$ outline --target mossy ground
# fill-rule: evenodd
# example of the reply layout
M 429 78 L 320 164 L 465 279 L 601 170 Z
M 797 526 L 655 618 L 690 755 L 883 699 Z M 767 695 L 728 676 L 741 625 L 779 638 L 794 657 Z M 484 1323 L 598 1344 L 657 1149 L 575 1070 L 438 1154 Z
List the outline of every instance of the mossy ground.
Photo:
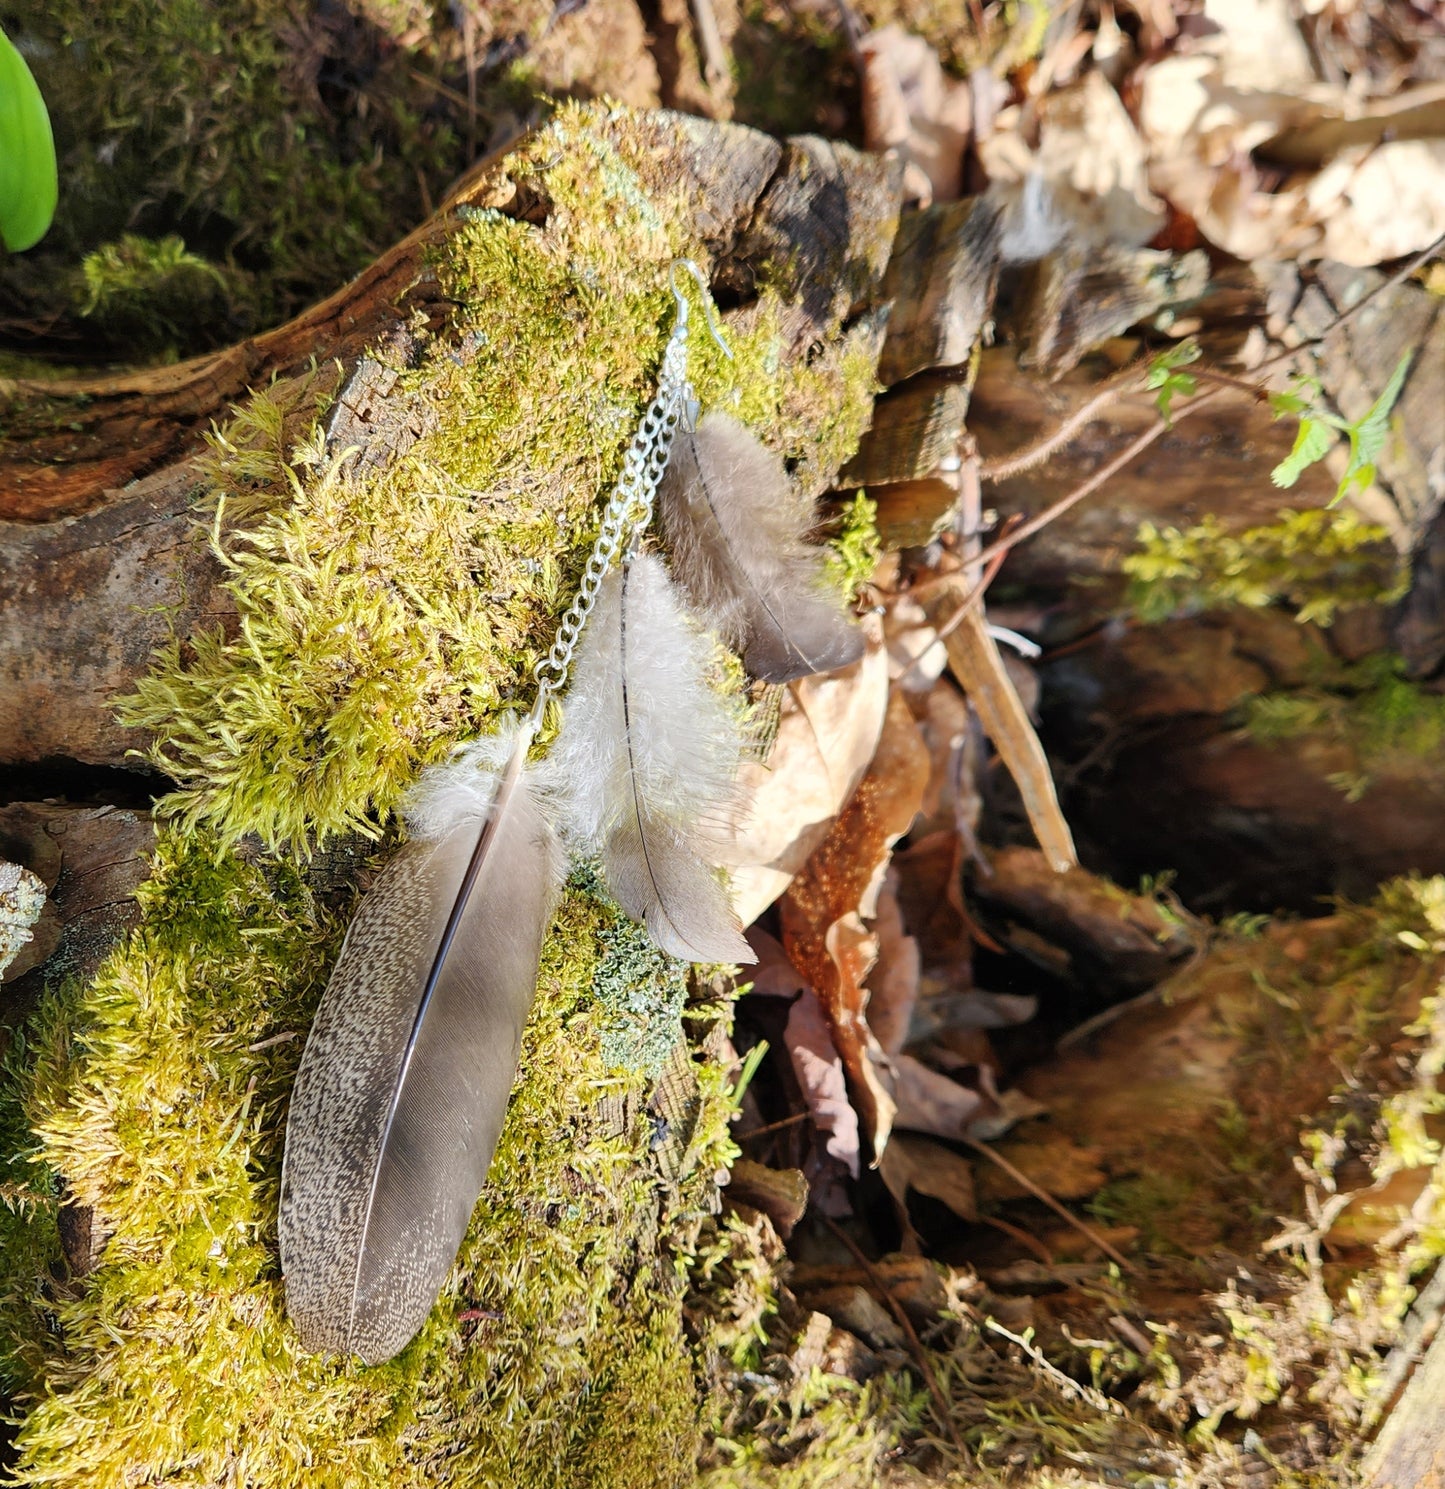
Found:
M 1231 534 L 1213 516 L 1186 530 L 1142 524 L 1136 549 L 1120 565 L 1130 581 L 1125 603 L 1144 622 L 1232 606 L 1259 608 L 1286 603 L 1300 622 L 1328 626 L 1339 612 L 1356 606 L 1387 604 L 1400 597 L 1407 574 L 1382 527 L 1361 521 L 1349 511 L 1306 510 L 1281 512 L 1278 522 Z
M 1156 1489 L 1237 1489 L 1263 1481 L 1299 1489 L 1355 1485 L 1363 1433 L 1386 1403 L 1383 1373 L 1422 1276 L 1445 1252 L 1445 1178 L 1439 1132 L 1445 1047 L 1440 995 L 1445 964 L 1445 879 L 1394 881 L 1368 906 L 1344 906 L 1330 921 L 1221 927 L 1210 950 L 1170 985 L 1169 999 L 1207 1011 L 1207 1033 L 1177 1039 L 1179 1103 L 1211 1046 L 1235 1051 L 1220 1075 L 1234 1095 L 1187 1119 L 1188 1141 L 1141 1069 L 1134 1129 L 1112 1137 L 1130 1156 L 1131 1178 L 1111 1183 L 1095 1204 L 1101 1221 L 1139 1227 L 1131 1276 L 1102 1265 L 1073 1280 L 1063 1266 L 1035 1298 L 1035 1328 L 1016 1327 L 1005 1344 L 987 1320 L 1017 1307 L 1019 1280 L 996 1295 L 966 1272 L 944 1273 L 947 1306 L 932 1327 L 921 1327 L 923 1354 L 948 1413 L 912 1371 L 879 1375 L 864 1389 L 792 1370 L 798 1330 L 785 1324 L 768 1248 L 736 1220 L 700 1255 L 696 1279 L 714 1308 L 711 1338 L 730 1355 L 713 1365 L 716 1405 L 701 1480 L 712 1489 L 842 1484 L 1064 1487 L 1119 1482 Z M 1091 1132 L 1085 1140 L 1107 1146 L 1111 1134 Z
M 53 117 L 62 186 L 56 222 L 38 249 L 0 265 L 0 293 L 18 324 L 68 319 L 54 350 L 83 338 L 90 357 L 103 350 L 126 357 L 175 355 L 265 328 L 358 273 L 406 227 L 422 219 L 471 157 L 444 88 L 429 15 L 424 7 L 377 7 L 367 16 L 345 6 L 296 6 L 265 0 L 218 6 L 199 0 L 63 0 L 57 5 L 15 0 L 4 8 L 4 26 L 28 58 Z M 192 273 L 182 273 L 163 244 L 182 241 Z

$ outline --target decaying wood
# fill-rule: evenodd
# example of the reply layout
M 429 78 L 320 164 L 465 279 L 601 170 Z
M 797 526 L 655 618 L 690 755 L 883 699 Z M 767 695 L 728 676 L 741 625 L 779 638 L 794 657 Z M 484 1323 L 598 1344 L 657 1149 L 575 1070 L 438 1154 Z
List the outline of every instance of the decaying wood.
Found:
M 65 758 L 95 765 L 124 765 L 145 739 L 115 723 L 113 706 L 169 637 L 228 622 L 233 615 L 195 498 L 202 484 L 195 462 L 205 429 L 248 389 L 340 362 L 342 387 L 329 432 L 338 447 L 358 447 L 363 459 L 383 459 L 425 433 L 429 411 L 402 398 L 395 369 L 410 360 L 417 323 L 436 329 L 449 311 L 424 255 L 454 230 L 460 207 L 489 207 L 535 221 L 549 209 L 493 159 L 477 167 L 439 211 L 351 284 L 286 325 L 235 347 L 173 367 L 41 384 L 0 380 L 8 431 L 0 456 L 0 764 Z M 819 342 L 832 309 L 862 309 L 875 295 L 896 226 L 898 167 L 809 137 L 784 145 L 756 130 L 657 112 L 638 124 L 662 176 L 682 187 L 698 233 L 716 259 L 718 284 L 735 296 L 764 271 L 792 274 L 800 302 L 786 325 L 784 355 L 799 354 Z M 882 319 L 854 328 L 855 346 L 881 345 Z M 26 428 L 45 409 L 46 427 Z
M 949 600 L 938 606 L 937 619 L 941 627 L 953 625 L 945 638 L 949 664 L 989 738 L 1017 784 L 1033 831 L 1053 870 L 1062 873 L 1078 864 L 1071 831 L 1060 809 L 1052 774 L 1041 744 L 1008 673 L 980 607 L 965 600 Z
M 969 405 L 969 392 L 963 381 L 940 374 L 924 374 L 883 395 L 875 406 L 874 422 L 841 478 L 844 485 L 866 486 L 879 505 L 879 527 L 889 547 L 925 544 L 948 520 L 958 496 L 959 446 Z
M 1401 548 L 1415 548 L 1445 501 L 1445 442 L 1441 439 L 1440 410 L 1445 407 L 1445 322 L 1440 297 L 1411 282 L 1388 284 L 1384 274 L 1326 262 L 1315 267 L 1307 286 L 1293 265 L 1274 268 L 1270 283 L 1271 330 L 1288 346 L 1324 335 L 1310 360 L 1329 397 L 1346 418 L 1359 418 L 1371 406 L 1403 356 L 1411 357 L 1409 375 L 1390 419 L 1391 436 L 1379 454 L 1378 469 L 1390 496 L 1378 491 L 1369 500 L 1369 515 L 1396 531 Z M 1359 312 L 1339 319 L 1358 304 Z
M 1168 306 L 1197 299 L 1205 292 L 1209 270 L 1207 257 L 1199 250 L 1180 256 L 1162 251 L 1106 249 L 1069 241 L 1062 248 L 1020 271 L 1009 316 L 1020 366 L 1052 379 L 1072 369 L 1092 347 L 1120 334 Z
M 108 950 L 138 915 L 132 893 L 149 874 L 149 852 L 155 835 L 149 814 L 107 806 L 87 807 L 42 802 L 12 804 L 0 809 L 0 856 L 30 867 L 51 889 L 49 904 L 58 914 L 58 934 L 42 971 L 45 982 L 93 975 Z M 40 992 L 42 973 L 39 969 L 4 981 L 6 1013 L 25 1006 Z
M 881 293 L 891 306 L 888 335 L 878 369 L 879 379 L 890 388 L 922 371 L 966 365 L 992 312 L 999 267 L 1000 220 L 995 207 L 980 197 L 940 205 L 907 215 L 902 220 Z

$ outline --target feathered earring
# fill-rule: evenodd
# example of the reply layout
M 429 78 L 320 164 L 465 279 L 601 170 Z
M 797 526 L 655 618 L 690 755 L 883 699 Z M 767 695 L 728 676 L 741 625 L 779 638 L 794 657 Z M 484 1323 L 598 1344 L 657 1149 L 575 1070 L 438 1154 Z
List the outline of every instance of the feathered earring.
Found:
M 678 316 L 660 371 L 658 390 L 632 439 L 579 589 L 536 673 L 539 692 L 532 712 L 425 772 L 406 808 L 412 838 L 382 874 L 356 913 L 307 1040 L 288 1113 L 279 1220 L 280 1251 L 290 1317 L 305 1347 L 383 1361 L 402 1348 L 423 1322 L 454 1260 L 485 1178 L 501 1127 L 563 865 L 549 813 L 559 802 L 576 818 L 568 836 L 599 846 L 615 893 L 648 922 L 661 942 L 679 955 L 751 961 L 722 890 L 701 859 L 691 811 L 706 815 L 712 794 L 724 795 L 732 744 L 710 745 L 705 766 L 682 761 L 686 719 L 664 719 L 652 692 L 662 689 L 720 729 L 722 705 L 671 667 L 697 664 L 702 644 L 681 620 L 658 561 L 637 554 L 603 597 L 604 582 L 647 524 L 677 428 L 694 411 L 687 369 L 688 313 L 672 269 Z M 564 765 L 607 737 L 609 766 L 598 803 L 559 782 L 556 761 L 529 764 L 528 751 L 549 700 L 564 689 L 587 620 L 605 597 L 587 682 L 568 724 L 576 744 L 555 752 Z M 622 682 L 599 675 L 615 662 Z M 666 633 L 648 642 L 649 625 Z
M 863 655 L 863 636 L 825 589 L 821 550 L 803 541 L 813 513 L 791 490 L 781 463 L 745 426 L 725 413 L 713 412 L 691 430 L 681 431 L 659 493 L 663 527 L 679 582 L 694 610 L 740 653 L 748 671 L 767 682 L 783 682 L 855 663 Z

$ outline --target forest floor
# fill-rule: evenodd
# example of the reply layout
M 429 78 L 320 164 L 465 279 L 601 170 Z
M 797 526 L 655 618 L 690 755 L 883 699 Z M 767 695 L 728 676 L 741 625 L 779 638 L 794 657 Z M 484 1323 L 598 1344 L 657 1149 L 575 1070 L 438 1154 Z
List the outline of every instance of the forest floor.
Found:
M 427 215 L 476 155 L 510 144 L 568 96 L 679 110 L 780 134 L 814 133 L 899 161 L 905 205 L 872 433 L 829 492 L 837 567 L 869 629 L 868 658 L 851 672 L 751 695 L 772 726 L 766 764 L 748 764 L 753 856 L 736 883 L 758 964 L 721 1032 L 716 981 L 690 991 L 694 1037 L 727 1080 L 730 1177 L 693 1247 L 680 1317 L 701 1386 L 700 1482 L 727 1485 L 1414 1485 L 1399 1439 L 1445 1445 L 1445 1417 L 1404 1393 L 1444 1314 L 1445 1192 L 1438 1081 L 1445 1059 L 1445 611 L 1442 607 L 1445 351 L 1445 14 L 1428 0 L 1089 0 L 1050 7 L 942 0 L 844 6 L 819 0 L 522 0 L 477 8 L 372 0 L 275 17 L 257 0 L 258 34 L 287 53 L 276 95 L 345 165 L 314 177 L 278 143 L 254 215 L 235 180 L 256 150 L 211 103 L 173 131 L 124 130 L 37 257 L 0 260 L 0 375 L 23 379 L 173 362 L 276 324 L 369 263 Z M 962 234 L 970 217 L 987 244 L 940 290 L 927 232 Z M 84 771 L 29 764 L 3 791 L 7 803 L 74 790 Z M 58 20 L 5 12 L 45 89 Z M 110 108 L 155 83 L 109 64 Z

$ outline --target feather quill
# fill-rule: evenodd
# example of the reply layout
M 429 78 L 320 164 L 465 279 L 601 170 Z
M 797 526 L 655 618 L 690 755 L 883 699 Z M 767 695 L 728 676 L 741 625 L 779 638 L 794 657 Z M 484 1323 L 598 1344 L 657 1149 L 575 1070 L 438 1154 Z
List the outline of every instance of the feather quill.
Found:
M 278 1236 L 290 1317 L 308 1349 L 354 1354 L 373 1364 L 396 1354 L 420 1327 L 445 1281 L 486 1178 L 515 1074 L 522 1031 L 533 998 L 542 938 L 551 918 L 562 870 L 561 850 L 539 803 L 537 769 L 525 763 L 532 728 L 510 721 L 498 734 L 472 744 L 424 774 L 405 810 L 412 836 L 370 890 L 350 928 L 306 1044 L 289 1107 Z
M 863 655 L 863 636 L 824 588 L 823 553 L 803 539 L 812 516 L 790 487 L 780 462 L 736 418 L 716 412 L 705 415 L 694 432 L 679 431 L 658 495 L 663 525 L 678 582 L 697 614 L 740 652 L 748 671 L 765 681 L 782 682 L 852 664 Z
M 644 923 L 656 944 L 672 955 L 697 963 L 754 961 L 725 888 L 709 866 L 721 858 L 741 749 L 736 723 L 726 705 L 704 681 L 711 645 L 685 618 L 664 565 L 652 554 L 640 553 L 607 575 L 579 649 L 563 730 L 549 762 L 565 807 L 566 830 L 577 850 L 598 856 L 610 891 L 627 914 Z

